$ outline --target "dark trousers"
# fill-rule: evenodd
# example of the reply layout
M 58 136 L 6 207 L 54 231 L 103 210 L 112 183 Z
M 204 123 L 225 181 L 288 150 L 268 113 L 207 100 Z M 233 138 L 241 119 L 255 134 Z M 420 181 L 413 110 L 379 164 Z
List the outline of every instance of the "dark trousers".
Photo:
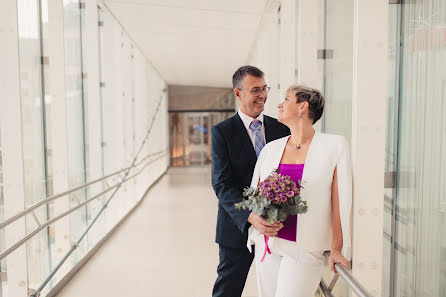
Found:
M 218 276 L 213 289 L 212 297 L 241 297 L 250 267 L 254 258 L 254 249 L 252 254 L 246 247 L 242 248 L 233 248 L 219 245 L 219 254 L 220 262 L 217 269 Z

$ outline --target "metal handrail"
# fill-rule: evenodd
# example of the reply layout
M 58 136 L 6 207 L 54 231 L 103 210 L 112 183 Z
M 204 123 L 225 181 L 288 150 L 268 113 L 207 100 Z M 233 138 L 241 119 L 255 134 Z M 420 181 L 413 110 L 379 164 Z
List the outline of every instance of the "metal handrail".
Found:
M 147 158 L 158 155 L 166 151 L 168 149 L 164 149 L 164 150 L 153 153 L 146 156 L 139 162 L 133 165 L 102 177 L 84 184 L 68 190 L 61 193 L 56 194 L 46 198 L 34 204 L 22 211 L 0 223 L 0 229 L 5 227 L 41 206 L 46 204 L 56 199 L 63 197 L 67 195 L 85 188 L 89 186 L 109 178 L 130 169 L 135 168 L 142 164 Z
M 149 165 L 162 158 L 163 157 L 159 157 L 159 158 L 152 160 L 147 163 L 135 174 L 131 176 L 112 186 L 100 193 L 94 196 L 72 208 L 48 221 L 42 224 L 37 228 L 27 235 L 21 240 L 16 243 L 8 249 L 1 253 L 0 254 L 0 261 L 6 257 L 41 231 L 50 225 L 59 220 L 63 218 L 69 214 L 82 207 L 94 200 L 95 200 L 111 190 L 120 186 L 126 182 L 132 179 L 138 175 Z
M 345 281 L 352 290 L 360 297 L 373 297 L 356 278 L 352 275 L 351 270 L 345 267 L 339 263 L 335 263 L 334 266 L 336 271 Z M 319 286 L 325 297 L 333 297 L 332 290 L 339 276 L 335 276 L 335 277 L 332 281 L 328 287 L 322 278 Z M 327 259 L 329 259 L 330 253 L 328 250 L 324 254 Z

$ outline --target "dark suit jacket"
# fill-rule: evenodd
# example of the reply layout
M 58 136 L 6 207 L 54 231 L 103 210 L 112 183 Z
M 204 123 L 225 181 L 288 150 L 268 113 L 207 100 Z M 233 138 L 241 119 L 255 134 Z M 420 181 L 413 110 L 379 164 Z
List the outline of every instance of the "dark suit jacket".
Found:
M 235 209 L 234 204 L 241 201 L 243 197 L 242 193 L 244 188 L 249 186 L 251 182 L 253 172 L 257 159 L 253 145 L 244 125 L 237 112 L 234 116 L 223 121 L 214 126 L 211 131 L 212 139 L 212 186 L 219 200 L 216 233 L 216 243 L 226 246 L 236 248 L 245 247 L 247 240 L 247 232 L 250 225 L 247 221 L 250 211 L 246 210 L 239 211 Z M 289 135 L 290 131 L 286 126 L 280 123 L 275 119 L 264 115 L 265 138 L 267 143 L 273 140 Z

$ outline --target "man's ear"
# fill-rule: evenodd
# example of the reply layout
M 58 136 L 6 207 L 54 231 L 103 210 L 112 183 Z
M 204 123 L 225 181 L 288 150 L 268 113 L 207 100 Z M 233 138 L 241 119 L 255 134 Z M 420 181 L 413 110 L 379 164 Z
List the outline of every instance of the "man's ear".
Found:
M 236 87 L 233 91 L 235 96 L 236 96 L 237 99 L 240 99 L 240 90 L 237 88 Z

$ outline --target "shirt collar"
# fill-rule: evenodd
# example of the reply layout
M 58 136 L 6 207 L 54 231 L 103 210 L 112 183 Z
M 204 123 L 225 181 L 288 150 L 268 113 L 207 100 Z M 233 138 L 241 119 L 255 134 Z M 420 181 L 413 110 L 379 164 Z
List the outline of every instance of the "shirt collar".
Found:
M 243 123 L 246 129 L 248 130 L 251 123 L 254 119 L 254 118 L 253 118 L 249 116 L 244 113 L 239 109 L 238 112 L 239 115 L 242 120 Z M 256 119 L 263 123 L 262 124 L 263 126 L 264 120 L 264 116 L 262 111 L 259 116 L 255 118 L 255 120 Z

